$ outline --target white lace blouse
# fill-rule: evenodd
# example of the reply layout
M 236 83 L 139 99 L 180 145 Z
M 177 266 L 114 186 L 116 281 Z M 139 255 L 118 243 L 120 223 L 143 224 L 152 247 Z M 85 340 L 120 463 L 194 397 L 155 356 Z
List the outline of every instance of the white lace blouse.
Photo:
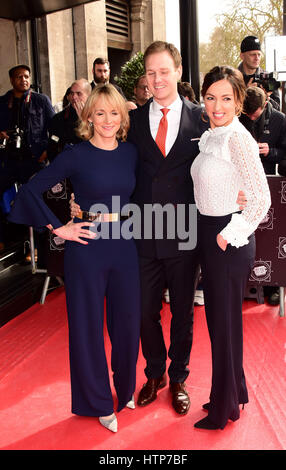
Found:
M 248 244 L 248 238 L 256 229 L 267 213 L 271 203 L 269 187 L 259 155 L 258 145 L 251 135 L 239 121 L 237 117 L 227 126 L 210 129 L 202 134 L 199 144 L 200 152 L 190 169 L 194 184 L 194 192 L 197 208 L 201 214 L 211 216 L 221 216 L 233 213 L 230 221 L 220 233 L 224 239 L 233 246 L 238 247 Z M 245 191 L 248 206 L 239 214 L 234 214 L 240 210 L 236 202 L 239 190 Z

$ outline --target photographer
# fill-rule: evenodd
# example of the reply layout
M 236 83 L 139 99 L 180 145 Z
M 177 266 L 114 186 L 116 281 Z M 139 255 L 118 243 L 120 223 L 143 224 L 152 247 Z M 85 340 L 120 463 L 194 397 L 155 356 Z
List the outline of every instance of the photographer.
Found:
M 9 75 L 12 88 L 4 95 L 0 97 L 0 198 L 1 202 L 3 193 L 12 187 L 14 183 L 22 184 L 27 182 L 31 176 L 40 170 L 46 157 L 46 150 L 48 142 L 48 126 L 51 119 L 54 114 L 54 110 L 48 97 L 42 94 L 32 92 L 30 80 L 30 68 L 26 65 L 17 65 L 9 70 Z M 10 238 L 5 233 L 5 215 L 0 212 L 0 251 L 5 248 L 6 239 Z
M 9 75 L 12 88 L 4 95 L 0 97 L 0 139 L 2 139 L 0 187 L 0 195 L 15 183 L 24 183 L 43 166 L 42 162 L 45 160 L 48 141 L 48 126 L 50 121 L 54 114 L 54 110 L 48 97 L 44 95 L 32 91 L 30 87 L 30 68 L 26 65 L 17 65 L 9 70 Z
M 267 98 L 267 95 L 262 88 L 250 86 L 247 90 L 244 105 L 243 112 L 240 118 L 241 123 L 246 127 L 258 143 L 260 152 L 260 156 L 266 175 L 276 175 L 276 165 L 285 160 L 286 156 L 286 118 L 284 114 L 274 108 Z M 279 288 L 275 287 L 264 287 L 264 294 L 268 299 L 269 305 L 278 305 L 280 300 L 279 295 Z
M 278 89 L 280 85 L 275 79 L 271 78 L 264 80 L 264 75 L 273 75 L 271 74 L 267 74 L 260 68 L 260 64 L 262 55 L 260 42 L 258 38 L 254 36 L 248 36 L 243 39 L 240 49 L 241 49 L 240 57 L 243 61 L 239 64 L 238 68 L 243 75 L 246 86 L 251 86 L 249 85 L 256 84 L 261 85 L 263 81 L 263 87 L 268 94 L 269 97 L 272 104 L 276 109 L 280 110 L 280 98 Z
M 258 143 L 260 150 L 260 156 L 266 174 L 271 175 L 276 174 L 276 165 L 286 157 L 286 118 L 284 114 L 274 108 L 263 89 L 259 87 L 247 87 L 246 96 L 244 103 L 244 108 L 240 120 L 253 136 Z

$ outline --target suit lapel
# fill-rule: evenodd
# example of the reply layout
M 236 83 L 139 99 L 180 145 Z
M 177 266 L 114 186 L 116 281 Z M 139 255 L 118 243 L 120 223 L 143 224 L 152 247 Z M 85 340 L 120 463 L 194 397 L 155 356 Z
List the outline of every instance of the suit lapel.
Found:
M 163 156 L 151 134 L 149 119 L 149 109 L 151 101 L 142 107 L 136 117 L 136 133 L 138 140 L 138 144 L 140 141 L 140 150 L 141 158 L 146 162 L 151 164 L 147 167 L 152 170 L 153 175 L 159 172 L 163 173 L 167 172 L 180 165 L 185 161 L 190 161 L 190 165 L 199 152 L 198 145 L 198 139 L 200 138 L 204 125 L 200 117 L 200 112 L 197 107 L 183 98 L 183 102 L 179 130 L 177 137 L 167 156 Z
M 192 160 L 198 153 L 198 140 L 191 140 L 200 138 L 201 132 L 198 120 L 200 119 L 197 113 L 193 111 L 198 109 L 194 106 L 189 104 L 183 98 L 183 104 L 182 109 L 179 129 L 177 137 L 165 160 L 163 170 L 165 172 L 179 165 L 186 160 Z

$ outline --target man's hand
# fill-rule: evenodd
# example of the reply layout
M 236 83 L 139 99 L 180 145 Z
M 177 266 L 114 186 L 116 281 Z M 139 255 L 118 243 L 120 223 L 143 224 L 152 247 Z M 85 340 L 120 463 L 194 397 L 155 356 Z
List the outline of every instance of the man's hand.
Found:
M 79 118 L 81 118 L 81 114 L 84 106 L 86 104 L 83 101 L 79 100 L 75 100 L 72 105 L 76 112 Z
M 247 204 L 247 200 L 244 192 L 243 191 L 239 191 L 237 199 L 237 201 L 236 201 L 239 206 L 240 211 L 241 210 L 245 209 L 245 208 Z
M 9 136 L 6 131 L 0 131 L 0 139 L 9 139 Z
M 259 149 L 259 154 L 264 156 L 266 157 L 269 153 L 269 147 L 268 143 L 258 143 Z
M 72 218 L 77 217 L 77 216 L 81 210 L 80 206 L 77 203 L 76 205 L 74 194 L 73 192 L 71 195 L 71 198 L 69 202 L 70 206 L 70 214 Z
M 253 82 L 254 78 L 253 77 L 251 78 L 250 79 L 247 83 L 246 85 L 247 87 L 254 86 L 258 86 L 257 82 Z
M 40 157 L 39 156 L 38 162 L 40 162 L 40 163 L 46 160 L 47 158 L 47 151 L 43 151 L 43 152 Z
M 90 239 L 94 239 L 96 236 L 96 234 L 90 230 L 84 227 L 91 227 L 95 225 L 89 222 L 75 223 L 71 220 L 65 225 L 53 230 L 53 233 L 65 240 L 75 241 L 85 245 L 89 243 L 86 241 L 79 237 L 82 237 Z

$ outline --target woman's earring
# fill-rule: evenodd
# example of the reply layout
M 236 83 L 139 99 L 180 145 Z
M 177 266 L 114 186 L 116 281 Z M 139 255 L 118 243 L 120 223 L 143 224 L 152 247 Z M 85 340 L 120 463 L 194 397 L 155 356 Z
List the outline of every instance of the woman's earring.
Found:
M 93 126 L 93 122 L 92 121 L 88 121 L 88 124 L 91 129 Z

